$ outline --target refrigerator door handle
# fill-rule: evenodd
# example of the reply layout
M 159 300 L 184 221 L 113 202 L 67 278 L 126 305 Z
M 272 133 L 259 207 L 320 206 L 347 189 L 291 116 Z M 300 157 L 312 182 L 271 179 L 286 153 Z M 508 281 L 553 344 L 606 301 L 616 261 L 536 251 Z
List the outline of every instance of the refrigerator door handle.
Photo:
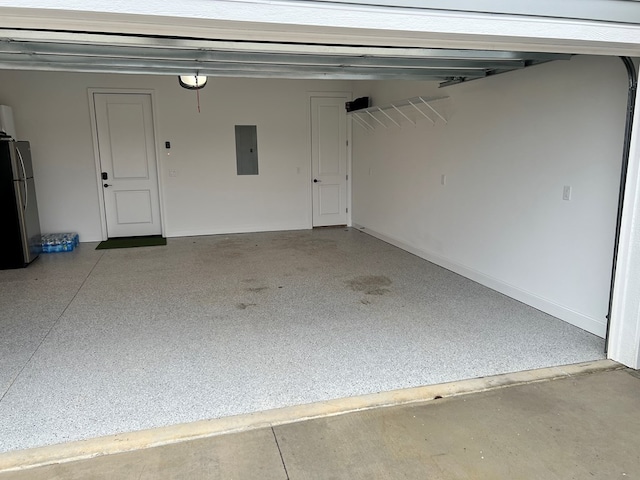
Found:
M 28 197 L 29 199 L 28 191 L 28 187 L 26 175 L 26 171 L 23 158 L 21 153 L 17 145 L 15 146 L 18 157 L 19 158 L 23 174 L 22 179 L 22 180 L 24 184 L 25 192 L 25 196 L 23 208 L 26 211 L 28 204 Z

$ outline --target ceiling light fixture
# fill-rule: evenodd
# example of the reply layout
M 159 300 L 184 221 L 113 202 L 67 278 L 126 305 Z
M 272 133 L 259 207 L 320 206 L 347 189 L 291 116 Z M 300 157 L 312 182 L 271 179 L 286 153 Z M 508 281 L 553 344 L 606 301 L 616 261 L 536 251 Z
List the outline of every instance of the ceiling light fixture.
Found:
M 207 76 L 199 75 L 187 75 L 185 76 L 179 76 L 179 84 L 184 88 L 192 90 L 198 90 L 202 88 L 206 85 L 207 81 Z
M 194 75 L 179 76 L 179 82 L 180 86 L 186 89 L 192 90 L 196 90 L 197 104 L 197 108 L 199 114 L 200 112 L 200 105 L 199 90 L 203 88 L 207 82 L 207 76 L 202 76 L 197 74 Z

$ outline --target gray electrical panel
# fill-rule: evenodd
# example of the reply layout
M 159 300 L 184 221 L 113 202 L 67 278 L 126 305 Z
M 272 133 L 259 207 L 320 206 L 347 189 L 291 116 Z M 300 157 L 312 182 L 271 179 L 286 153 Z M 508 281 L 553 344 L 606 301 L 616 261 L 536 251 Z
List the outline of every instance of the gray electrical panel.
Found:
M 257 139 L 257 129 L 255 125 L 236 125 L 235 128 L 237 167 L 237 175 L 258 175 L 258 162 Z

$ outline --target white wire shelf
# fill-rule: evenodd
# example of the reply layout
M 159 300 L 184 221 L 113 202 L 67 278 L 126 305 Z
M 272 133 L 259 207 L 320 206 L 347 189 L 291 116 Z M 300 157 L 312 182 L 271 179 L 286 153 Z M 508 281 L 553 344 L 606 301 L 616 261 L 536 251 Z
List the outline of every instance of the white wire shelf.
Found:
M 450 97 L 444 96 L 434 97 L 418 96 L 379 106 L 375 106 L 348 112 L 357 124 L 366 130 L 370 131 L 379 126 L 387 128 L 392 125 L 401 127 L 404 122 L 408 122 L 414 126 L 417 126 L 418 118 L 423 117 L 427 119 L 433 124 L 440 121 L 447 123 L 447 118 L 445 105 L 445 101 Z

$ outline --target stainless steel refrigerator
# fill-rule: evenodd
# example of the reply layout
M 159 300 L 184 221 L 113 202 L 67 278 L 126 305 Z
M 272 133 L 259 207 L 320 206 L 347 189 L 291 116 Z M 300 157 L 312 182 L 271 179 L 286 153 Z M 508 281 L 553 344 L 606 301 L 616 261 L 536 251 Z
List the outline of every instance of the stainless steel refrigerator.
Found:
M 41 252 L 41 238 L 38 211 L 31 158 L 30 143 L 25 141 L 15 141 L 8 137 L 0 138 L 0 269 L 18 268 L 25 267 L 38 257 Z

